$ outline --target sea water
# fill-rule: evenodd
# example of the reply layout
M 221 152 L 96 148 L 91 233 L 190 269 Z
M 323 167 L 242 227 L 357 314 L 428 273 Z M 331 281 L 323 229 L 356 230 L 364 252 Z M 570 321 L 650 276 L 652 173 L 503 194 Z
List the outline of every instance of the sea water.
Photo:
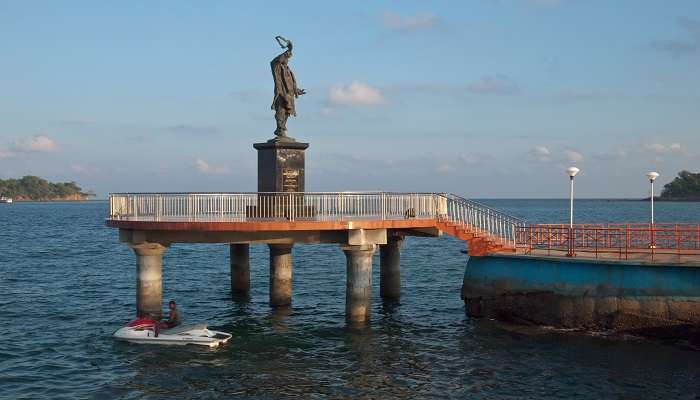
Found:
M 251 299 L 246 302 L 231 300 L 227 246 L 222 244 L 175 244 L 165 252 L 163 271 L 164 300 L 176 299 L 186 322 L 207 322 L 211 327 L 234 334 L 227 346 L 217 349 L 137 345 L 115 341 L 111 334 L 135 315 L 135 256 L 118 238 L 117 231 L 103 226 L 108 203 L 20 203 L 0 206 L 0 398 L 269 398 L 492 398 L 697 399 L 700 394 L 700 352 L 682 346 L 635 338 L 565 333 L 544 329 L 524 329 L 466 317 L 459 293 L 466 262 L 463 243 L 451 238 L 407 238 L 402 249 L 402 293 L 400 305 L 383 304 L 379 297 L 378 257 L 374 261 L 372 322 L 364 328 L 347 328 L 344 320 L 345 258 L 337 245 L 300 245 L 294 247 L 293 308 L 287 313 L 269 309 L 267 249 L 265 245 L 251 245 Z M 579 200 L 576 204 L 576 222 L 647 222 L 649 203 L 638 201 Z M 567 222 L 568 200 L 485 200 L 489 205 L 535 222 Z M 657 222 L 700 222 L 700 203 L 656 203 Z

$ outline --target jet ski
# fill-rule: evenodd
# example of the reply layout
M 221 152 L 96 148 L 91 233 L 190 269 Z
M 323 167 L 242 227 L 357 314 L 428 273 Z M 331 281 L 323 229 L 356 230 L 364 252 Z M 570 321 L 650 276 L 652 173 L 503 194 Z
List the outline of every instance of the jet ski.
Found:
M 185 326 L 179 326 L 167 329 L 159 329 L 156 334 L 156 320 L 145 318 L 137 318 L 115 332 L 113 336 L 117 339 L 134 343 L 145 344 L 151 343 L 155 344 L 178 345 L 198 345 L 212 347 L 216 347 L 224 344 L 233 336 L 229 333 L 209 330 L 205 324 L 200 324 Z

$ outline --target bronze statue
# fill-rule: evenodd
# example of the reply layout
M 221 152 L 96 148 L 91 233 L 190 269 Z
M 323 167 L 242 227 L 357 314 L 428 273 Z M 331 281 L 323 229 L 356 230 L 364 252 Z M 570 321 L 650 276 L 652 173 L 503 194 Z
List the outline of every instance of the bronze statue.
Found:
M 295 77 L 288 65 L 288 61 L 292 56 L 292 42 L 280 36 L 276 36 L 276 40 L 281 47 L 286 50 L 271 61 L 271 68 L 274 81 L 274 97 L 271 108 L 275 111 L 275 116 L 277 127 L 274 133 L 277 137 L 286 137 L 286 124 L 287 120 L 290 115 L 296 116 L 295 105 L 295 98 L 306 93 L 304 89 L 297 88 Z

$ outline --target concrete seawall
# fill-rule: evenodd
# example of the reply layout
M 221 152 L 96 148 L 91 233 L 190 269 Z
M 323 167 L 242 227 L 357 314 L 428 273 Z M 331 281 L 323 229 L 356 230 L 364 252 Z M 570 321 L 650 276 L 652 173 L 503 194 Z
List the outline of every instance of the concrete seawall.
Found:
M 692 336 L 696 341 L 700 332 L 700 265 L 667 265 L 585 260 L 551 257 L 505 256 L 469 257 L 461 293 L 469 316 L 482 316 L 522 323 L 591 330 L 609 330 L 665 337 Z

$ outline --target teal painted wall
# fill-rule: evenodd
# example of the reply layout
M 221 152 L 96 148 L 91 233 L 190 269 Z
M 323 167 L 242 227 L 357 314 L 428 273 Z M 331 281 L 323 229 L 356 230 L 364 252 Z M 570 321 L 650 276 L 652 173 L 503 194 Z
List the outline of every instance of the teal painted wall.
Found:
M 511 256 L 469 257 L 465 274 L 465 286 L 478 287 L 497 292 L 508 291 L 549 291 L 559 294 L 573 296 L 623 296 L 627 297 L 646 296 L 669 296 L 680 299 L 700 296 L 700 267 L 668 266 L 610 262 L 604 263 L 565 259 L 551 259 Z

